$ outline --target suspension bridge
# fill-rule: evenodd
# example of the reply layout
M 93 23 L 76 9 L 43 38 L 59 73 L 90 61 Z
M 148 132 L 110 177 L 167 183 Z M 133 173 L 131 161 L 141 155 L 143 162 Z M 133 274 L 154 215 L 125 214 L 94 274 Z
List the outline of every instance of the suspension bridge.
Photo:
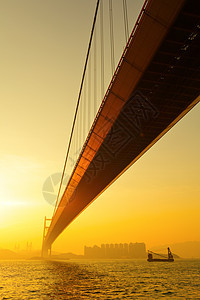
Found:
M 110 185 L 151 147 L 189 111 L 200 101 L 200 2 L 196 0 L 146 0 L 133 29 L 129 36 L 129 27 L 128 8 L 126 0 L 121 0 L 124 36 L 124 48 L 121 58 L 116 66 L 115 41 L 118 37 L 118 31 L 115 35 L 114 26 L 115 17 L 114 12 L 115 1 L 109 0 L 108 5 L 109 26 L 105 26 L 105 1 L 98 0 L 96 6 L 89 44 L 73 122 L 60 185 L 53 215 L 51 219 L 45 219 L 44 228 L 42 253 L 46 255 L 51 252 L 51 245 L 67 226 Z M 110 62 L 110 73 L 107 69 L 105 48 L 109 46 L 105 41 L 105 34 L 109 34 Z M 69 171 L 71 175 L 66 186 L 62 185 L 65 176 Z M 108 73 L 111 79 L 106 91 L 105 84 Z

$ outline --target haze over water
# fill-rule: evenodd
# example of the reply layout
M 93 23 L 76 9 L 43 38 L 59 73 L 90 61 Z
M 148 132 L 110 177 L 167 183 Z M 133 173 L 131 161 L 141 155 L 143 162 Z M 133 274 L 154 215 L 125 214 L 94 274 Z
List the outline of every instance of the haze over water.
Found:
M 200 299 L 200 260 L 178 260 L 173 263 L 149 263 L 145 260 L 78 260 L 66 262 L 57 261 L 0 261 L 0 299 L 13 299 L 17 300 L 28 299 L 159 299 L 163 298 L 168 299 Z
M 15 259 L 33 248 L 28 255 L 40 253 L 42 237 L 44 216 L 51 218 L 54 207 L 43 197 L 43 187 L 45 180 L 62 171 L 64 157 L 74 115 L 75 107 L 96 1 L 90 0 L 51 0 L 47 1 L 4 0 L 0 2 L 0 12 L 2 44 L 0 48 L 1 66 L 0 74 L 2 86 L 0 90 L 1 109 L 0 188 L 0 300 L 49 299 L 200 299 L 200 259 L 187 260 L 175 259 L 175 263 L 149 263 L 145 260 L 70 260 L 62 261 L 26 260 L 4 260 L 3 254 L 12 255 L 7 249 L 17 251 Z M 200 123 L 200 105 L 198 105 L 190 112 L 160 140 L 131 168 L 111 186 L 66 229 L 53 246 L 54 253 L 73 252 L 80 254 L 84 245 L 112 243 L 146 242 L 147 248 L 156 251 L 152 247 L 163 244 L 171 247 L 171 244 L 200 241 L 199 228 L 199 215 L 200 209 L 199 194 L 200 190 L 199 177 L 200 162 L 199 158 L 200 140 L 198 134 Z M 115 63 L 117 64 L 122 52 L 124 36 L 120 39 L 119 20 L 123 20 L 122 1 L 113 1 L 115 42 Z M 131 31 L 144 1 L 127 0 L 129 28 Z M 110 64 L 105 63 L 105 89 L 107 89 L 111 76 Z M 186 256 L 172 248 L 172 251 L 182 257 L 200 257 L 200 251 L 194 245 L 195 255 Z M 56 196 L 58 186 L 54 185 L 53 192 Z M 103 18 L 108 21 L 109 9 Z M 105 1 L 104 9 L 108 8 L 109 1 Z M 183 252 L 190 253 L 188 249 L 184 245 Z M 102 97 L 98 99 L 100 105 Z

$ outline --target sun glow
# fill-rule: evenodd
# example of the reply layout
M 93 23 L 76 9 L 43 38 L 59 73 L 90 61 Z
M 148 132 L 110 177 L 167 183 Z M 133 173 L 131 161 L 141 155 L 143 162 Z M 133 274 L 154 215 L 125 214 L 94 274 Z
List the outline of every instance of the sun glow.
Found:
M 12 208 L 13 206 L 13 208 L 17 206 L 24 206 L 25 204 L 25 203 L 21 201 L 16 201 L 9 200 L 5 201 L 0 201 L 0 206 L 3 207 L 7 207 Z

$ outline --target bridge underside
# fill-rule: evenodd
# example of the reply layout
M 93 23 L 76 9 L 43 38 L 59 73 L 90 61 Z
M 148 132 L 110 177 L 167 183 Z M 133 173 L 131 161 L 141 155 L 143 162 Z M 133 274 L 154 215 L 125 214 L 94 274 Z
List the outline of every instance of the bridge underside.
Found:
M 139 23 L 134 30 L 96 118 L 60 203 L 53 218 L 44 243 L 44 248 L 48 249 L 61 232 L 95 199 L 162 136 L 199 101 L 200 87 L 200 14 L 200 4 L 199 0 L 181 1 L 167 1 L 153 0 L 148 2 L 140 18 Z

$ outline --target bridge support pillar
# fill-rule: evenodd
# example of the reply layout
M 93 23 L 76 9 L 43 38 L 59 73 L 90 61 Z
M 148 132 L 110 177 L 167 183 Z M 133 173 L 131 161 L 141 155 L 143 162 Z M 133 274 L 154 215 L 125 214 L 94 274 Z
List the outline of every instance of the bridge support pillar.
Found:
M 51 256 L 51 245 L 49 246 L 45 245 L 45 243 L 46 233 L 49 227 L 48 225 L 47 227 L 47 222 L 51 221 L 51 219 L 47 219 L 45 215 L 44 225 L 43 234 L 43 238 L 42 249 L 41 256 L 44 258 Z

